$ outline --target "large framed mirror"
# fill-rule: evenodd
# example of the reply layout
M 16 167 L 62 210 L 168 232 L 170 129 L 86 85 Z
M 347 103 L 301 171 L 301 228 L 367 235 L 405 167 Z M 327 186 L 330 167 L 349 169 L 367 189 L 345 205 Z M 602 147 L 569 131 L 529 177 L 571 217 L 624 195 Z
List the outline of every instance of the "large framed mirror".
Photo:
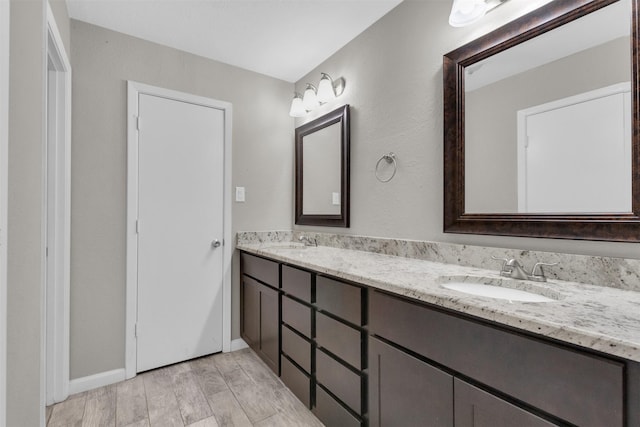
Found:
M 638 0 L 563 0 L 552 2 L 444 56 L 444 232 L 459 233 L 635 242 L 640 241 L 640 125 L 638 74 Z
M 349 105 L 345 105 L 335 110 L 297 128 L 295 132 L 295 224 L 308 225 L 342 227 L 349 227 L 350 183 L 350 112 Z

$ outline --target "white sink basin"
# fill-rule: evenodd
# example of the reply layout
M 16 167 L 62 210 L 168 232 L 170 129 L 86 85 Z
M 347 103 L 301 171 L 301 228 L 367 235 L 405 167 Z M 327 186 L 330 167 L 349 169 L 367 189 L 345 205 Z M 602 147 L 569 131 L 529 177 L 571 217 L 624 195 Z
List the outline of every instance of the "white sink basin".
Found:
M 307 248 L 307 246 L 303 244 L 293 243 L 281 243 L 279 244 L 275 244 L 268 246 L 263 247 L 262 249 L 277 250 L 283 249 L 284 250 L 303 250 Z
M 544 296 L 516 289 L 504 288 L 496 286 L 473 283 L 457 282 L 450 282 L 450 283 L 440 285 L 445 288 L 474 295 L 483 296 L 491 298 L 523 302 L 551 302 L 555 300 Z
M 510 279 L 464 276 L 454 277 L 443 277 L 440 284 L 444 288 L 473 295 L 505 300 L 523 302 L 553 302 L 560 298 L 559 294 L 549 289 L 527 282 Z

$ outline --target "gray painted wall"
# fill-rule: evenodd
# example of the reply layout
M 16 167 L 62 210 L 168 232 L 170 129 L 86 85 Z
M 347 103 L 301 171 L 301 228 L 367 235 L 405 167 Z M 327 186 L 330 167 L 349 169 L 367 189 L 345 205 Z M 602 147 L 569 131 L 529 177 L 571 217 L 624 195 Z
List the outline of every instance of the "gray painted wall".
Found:
M 342 77 L 345 81 L 345 92 L 341 97 L 304 118 L 297 120 L 297 126 L 343 104 L 351 104 L 351 229 L 340 229 L 294 226 L 296 230 L 316 230 L 353 234 L 426 240 L 497 247 L 640 258 L 640 245 L 634 244 L 572 240 L 559 240 L 447 234 L 443 233 L 443 111 L 442 58 L 444 54 L 505 23 L 522 12 L 532 2 L 509 2 L 489 13 L 481 23 L 463 28 L 452 28 L 447 23 L 451 5 L 449 1 L 424 1 L 406 0 L 334 55 L 295 84 L 300 93 L 307 81 L 316 85 L 323 71 L 336 79 Z M 382 184 L 375 179 L 374 170 L 377 159 L 390 151 L 397 153 L 398 173 L 390 183 Z
M 465 124 L 466 128 L 465 151 L 465 209 L 471 213 L 494 212 L 502 213 L 518 212 L 517 169 L 517 111 L 615 84 L 630 81 L 631 63 L 628 37 L 623 37 L 480 88 L 465 95 Z
M 42 345 L 44 313 L 43 298 L 44 298 L 42 261 L 43 174 L 45 118 L 46 20 L 46 0 L 33 0 L 27 1 L 11 0 L 9 132 L 8 254 L 7 325 L 7 426 L 38 426 L 44 418 L 44 409 L 40 404 L 43 371 L 41 363 L 45 350 Z M 51 7 L 68 54 L 69 48 L 69 21 L 64 0 L 54 0 Z
M 7 426 L 38 426 L 42 417 L 44 408 L 40 408 L 40 397 L 43 351 L 42 344 L 43 324 L 42 237 L 43 191 L 44 91 L 45 53 L 44 48 L 46 3 L 42 0 L 27 1 L 11 0 L 10 43 L 10 78 L 8 172 L 8 234 L 7 345 Z
M 287 115 L 293 90 L 292 84 L 77 21 L 71 20 L 73 72 L 72 224 L 71 259 L 71 379 L 124 367 L 126 175 L 126 80 L 131 80 L 233 103 L 233 186 L 246 186 L 246 202 L 233 205 L 233 231 L 252 230 L 290 229 L 292 221 L 293 120 Z M 238 261 L 234 259 L 233 302 L 233 337 L 239 337 Z

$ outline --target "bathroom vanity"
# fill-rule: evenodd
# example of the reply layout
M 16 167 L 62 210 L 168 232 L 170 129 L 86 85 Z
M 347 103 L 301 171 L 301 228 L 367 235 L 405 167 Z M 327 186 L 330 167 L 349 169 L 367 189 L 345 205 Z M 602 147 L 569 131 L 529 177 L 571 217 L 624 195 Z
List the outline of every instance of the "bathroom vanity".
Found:
M 241 244 L 241 335 L 303 403 L 328 426 L 371 426 L 414 425 L 421 422 L 431 426 L 640 426 L 640 309 L 640 293 L 554 280 L 540 290 L 548 289 L 553 301 L 548 303 L 519 303 L 464 294 L 442 287 L 443 278 L 475 278 L 497 276 L 495 271 L 330 247 L 311 247 L 271 244 Z

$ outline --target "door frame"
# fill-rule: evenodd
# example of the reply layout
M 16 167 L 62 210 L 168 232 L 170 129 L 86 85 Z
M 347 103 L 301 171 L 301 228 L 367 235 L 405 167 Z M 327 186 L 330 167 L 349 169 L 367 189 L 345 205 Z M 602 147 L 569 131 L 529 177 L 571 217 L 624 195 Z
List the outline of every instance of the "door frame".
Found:
M 138 102 L 140 94 L 156 96 L 222 110 L 224 114 L 224 151 L 223 205 L 223 297 L 223 352 L 231 352 L 231 260 L 232 256 L 231 219 L 232 113 L 231 103 L 182 92 L 161 88 L 129 80 L 127 85 L 127 175 L 126 270 L 125 371 L 126 379 L 135 377 L 137 373 L 137 345 L 135 331 L 137 315 L 138 255 L 138 237 L 136 226 L 138 215 Z
M 8 177 L 8 135 L 9 113 L 9 71 L 10 1 L 0 1 L 0 321 L 1 326 L 0 331 L 0 426 L 4 426 L 6 422 L 6 358 L 7 348 L 6 344 L 7 330 L 7 305 L 6 301 L 7 295 L 7 211 L 8 189 L 7 181 Z
M 46 202 L 43 214 L 43 230 L 46 234 L 43 243 L 44 282 L 46 286 L 44 294 L 45 314 L 44 318 L 45 378 L 45 403 L 48 405 L 65 400 L 69 394 L 70 372 L 69 368 L 70 360 L 70 207 L 71 115 L 71 65 L 49 3 L 47 3 L 46 105 L 47 112 L 54 111 L 52 124 L 48 112 L 47 119 L 44 165 L 44 185 L 43 190 Z M 49 60 L 54 70 L 49 70 Z

